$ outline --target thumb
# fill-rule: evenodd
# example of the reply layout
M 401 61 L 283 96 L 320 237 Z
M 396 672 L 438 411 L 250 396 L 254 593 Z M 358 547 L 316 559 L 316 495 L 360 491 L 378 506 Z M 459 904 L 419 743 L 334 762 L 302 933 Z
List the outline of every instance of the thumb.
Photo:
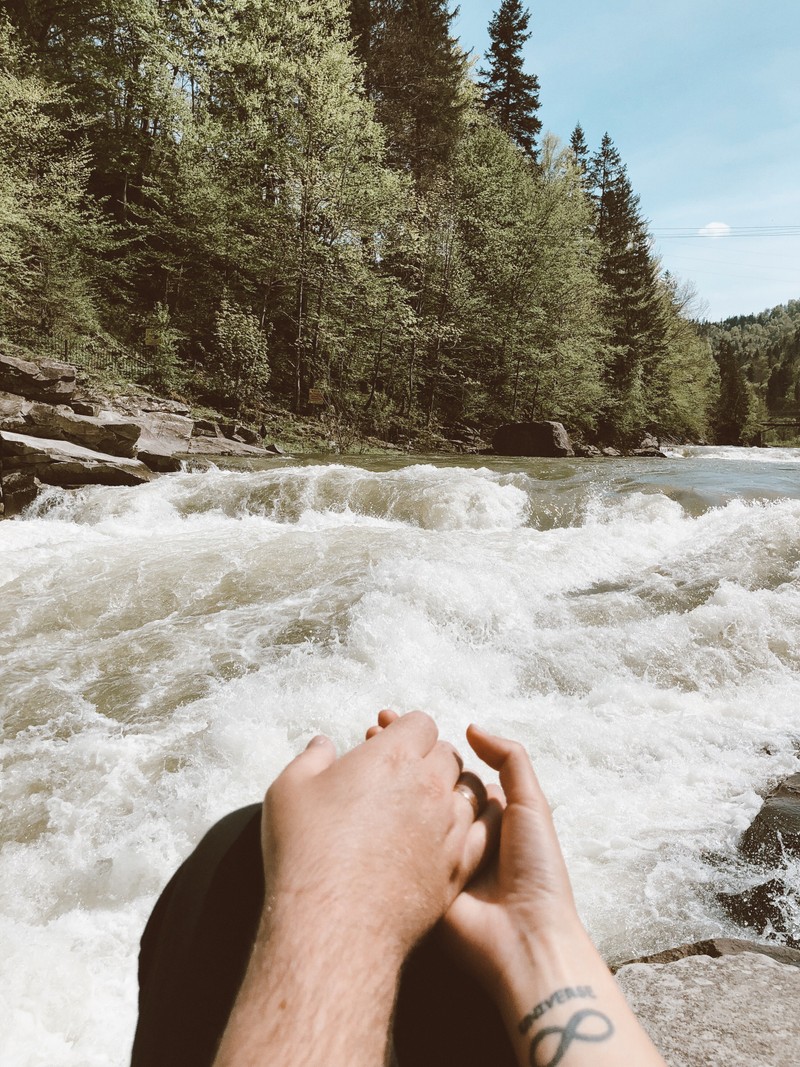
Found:
M 478 757 L 499 773 L 500 782 L 508 803 L 528 805 L 535 804 L 544 799 L 526 750 L 520 743 L 492 735 L 472 724 L 467 729 L 467 738 L 471 747 Z

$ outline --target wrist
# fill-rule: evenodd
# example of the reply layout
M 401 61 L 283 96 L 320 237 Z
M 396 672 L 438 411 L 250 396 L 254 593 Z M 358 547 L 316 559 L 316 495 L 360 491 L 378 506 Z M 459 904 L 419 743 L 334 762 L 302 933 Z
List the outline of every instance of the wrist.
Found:
M 503 1014 L 518 1021 L 529 1012 L 539 990 L 546 987 L 558 988 L 560 983 L 566 986 L 578 982 L 586 968 L 587 958 L 606 969 L 584 928 L 576 917 L 573 923 L 542 929 L 528 930 L 519 933 L 515 939 L 510 939 L 508 948 L 490 977 L 491 991 Z

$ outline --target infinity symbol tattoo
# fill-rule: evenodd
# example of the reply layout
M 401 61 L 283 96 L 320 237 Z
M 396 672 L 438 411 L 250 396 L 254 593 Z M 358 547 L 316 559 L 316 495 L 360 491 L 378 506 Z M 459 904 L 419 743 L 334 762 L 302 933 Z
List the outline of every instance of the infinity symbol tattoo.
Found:
M 556 1067 L 561 1061 L 572 1042 L 576 1040 L 588 1042 L 600 1042 L 609 1038 L 614 1033 L 614 1028 L 608 1017 L 597 1011 L 590 1009 L 584 1009 L 573 1014 L 564 1027 L 552 1026 L 541 1030 L 532 1041 L 530 1048 L 530 1061 L 531 1067 Z M 550 1059 L 540 1064 L 536 1057 L 537 1051 L 542 1041 L 552 1035 L 560 1035 L 560 1040 L 558 1046 Z M 602 1021 L 605 1027 L 602 1033 L 580 1033 L 581 1023 L 591 1018 L 596 1018 Z

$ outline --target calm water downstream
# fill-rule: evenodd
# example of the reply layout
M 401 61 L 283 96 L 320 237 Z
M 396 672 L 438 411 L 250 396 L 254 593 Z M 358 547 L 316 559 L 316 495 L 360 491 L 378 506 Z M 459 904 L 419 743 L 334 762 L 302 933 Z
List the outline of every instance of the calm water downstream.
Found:
M 750 873 L 735 865 L 733 845 L 760 805 L 760 792 L 800 767 L 800 450 L 686 449 L 665 460 L 406 460 L 276 461 L 254 468 L 175 474 L 135 489 L 53 490 L 25 520 L 0 523 L 0 694 L 4 758 L 0 836 L 0 1062 L 6 1067 L 105 1067 L 126 1063 L 135 1019 L 137 941 L 147 913 L 168 875 L 212 821 L 231 808 L 256 799 L 291 756 L 316 732 L 328 732 L 342 749 L 358 741 L 380 706 L 429 708 L 456 744 L 470 720 L 525 741 L 551 802 L 584 918 L 604 954 L 620 958 L 735 930 L 714 902 L 715 890 L 742 886 Z

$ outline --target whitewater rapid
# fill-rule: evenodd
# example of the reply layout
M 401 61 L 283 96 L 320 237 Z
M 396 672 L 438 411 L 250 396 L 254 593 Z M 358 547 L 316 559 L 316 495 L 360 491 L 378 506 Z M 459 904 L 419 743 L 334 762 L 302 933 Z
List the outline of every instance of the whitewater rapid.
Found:
M 3 721 L 2 828 L 0 832 L 0 1062 L 9 1067 L 103 1067 L 127 1063 L 135 1020 L 137 942 L 150 907 L 174 868 L 213 821 L 236 806 L 259 799 L 269 782 L 314 733 L 328 733 L 342 750 L 358 741 L 380 707 L 424 708 L 436 715 L 442 734 L 459 745 L 470 720 L 525 742 L 551 803 L 583 918 L 605 956 L 619 959 L 712 935 L 754 936 L 733 927 L 714 901 L 717 890 L 741 887 L 753 873 L 736 863 L 734 846 L 771 784 L 800 768 L 800 450 L 683 450 L 667 461 L 546 461 L 297 463 L 279 459 L 266 468 L 173 474 L 138 488 L 50 490 L 22 520 L 0 523 L 0 705 Z

